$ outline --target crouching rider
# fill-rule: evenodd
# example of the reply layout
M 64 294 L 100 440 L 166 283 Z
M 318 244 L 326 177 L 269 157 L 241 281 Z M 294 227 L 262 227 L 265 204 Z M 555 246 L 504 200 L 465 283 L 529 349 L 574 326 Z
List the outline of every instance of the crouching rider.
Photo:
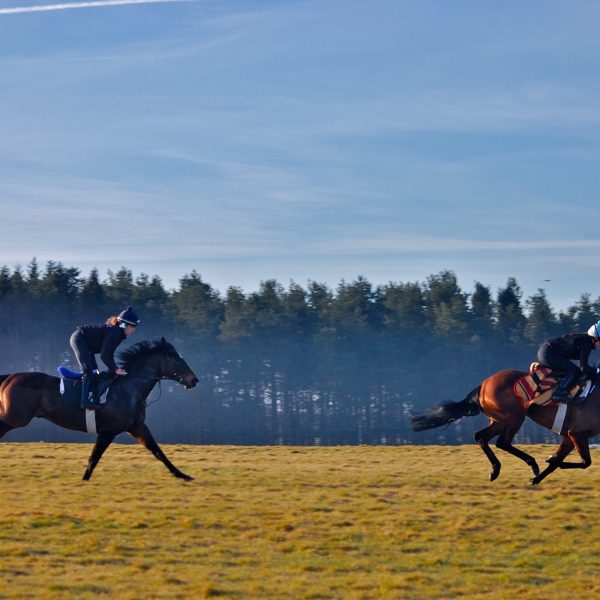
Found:
M 589 365 L 589 356 L 592 350 L 600 348 L 600 320 L 594 325 L 592 325 L 586 333 L 568 333 L 556 338 L 550 339 L 543 343 L 538 352 L 538 359 L 540 363 L 554 370 L 565 374 L 560 381 L 552 399 L 561 402 L 568 403 L 572 400 L 569 391 L 571 386 L 581 375 L 592 380 L 598 373 L 598 369 Z M 572 362 L 574 360 L 579 361 L 579 367 Z
M 83 373 L 82 384 L 81 407 L 85 409 L 95 409 L 99 407 L 99 399 L 97 395 L 95 377 L 99 373 L 95 354 L 99 354 L 102 361 L 112 375 L 127 375 L 126 371 L 116 366 L 114 358 L 114 353 L 119 344 L 134 332 L 140 321 L 133 308 L 129 307 L 117 316 L 110 316 L 103 325 L 79 325 L 70 338 L 70 343 Z

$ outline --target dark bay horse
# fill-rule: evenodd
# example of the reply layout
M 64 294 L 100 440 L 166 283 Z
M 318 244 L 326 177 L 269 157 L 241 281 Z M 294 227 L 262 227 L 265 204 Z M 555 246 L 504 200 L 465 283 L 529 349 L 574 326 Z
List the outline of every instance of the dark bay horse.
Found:
M 95 417 L 93 429 L 98 433 L 83 479 L 88 480 L 102 455 L 118 434 L 126 432 L 135 438 L 169 469 L 174 476 L 188 481 L 193 478 L 179 471 L 167 458 L 154 439 L 145 422 L 146 399 L 159 380 L 168 379 L 176 381 L 188 389 L 193 388 L 199 381 L 186 362 L 170 343 L 163 338 L 153 342 L 140 342 L 120 354 L 122 365 L 129 375 L 117 377 L 111 385 L 109 402 L 98 411 L 85 411 L 79 407 L 78 393 L 71 397 L 60 393 L 60 378 L 37 372 L 24 372 L 0 376 L 0 438 L 14 428 L 24 427 L 35 417 L 41 417 L 65 428 L 85 432 L 90 430 L 89 419 Z
M 514 382 L 525 373 L 514 370 L 504 370 L 496 373 L 486 379 L 460 402 L 445 402 L 411 418 L 412 430 L 419 431 L 446 425 L 465 416 L 472 416 L 482 413 L 489 419 L 489 424 L 475 434 L 475 438 L 492 465 L 491 482 L 499 476 L 501 464 L 489 445 L 490 440 L 497 437 L 496 446 L 526 462 L 533 471 L 532 484 L 537 484 L 557 469 L 585 469 L 591 465 L 589 438 L 600 434 L 600 387 L 594 387 L 585 400 L 569 406 L 560 433 L 562 439 L 556 453 L 547 459 L 548 466 L 541 472 L 535 459 L 511 443 L 527 417 L 547 429 L 553 428 L 560 405 L 531 405 L 526 407 L 513 391 Z M 565 462 L 565 458 L 575 448 L 582 462 Z

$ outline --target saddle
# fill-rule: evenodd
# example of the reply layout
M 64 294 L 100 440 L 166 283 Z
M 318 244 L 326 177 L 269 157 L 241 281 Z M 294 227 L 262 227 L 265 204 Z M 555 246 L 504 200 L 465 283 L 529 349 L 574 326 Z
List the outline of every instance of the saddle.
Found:
M 553 393 L 558 384 L 560 379 L 558 372 L 554 372 L 548 367 L 542 365 L 536 362 L 533 362 L 528 373 L 524 374 L 515 381 L 513 389 L 516 396 L 521 399 L 524 408 L 532 404 L 542 405 L 557 404 L 552 399 Z M 571 398 L 576 398 L 586 386 L 587 382 L 585 378 L 580 378 L 575 380 L 569 391 Z
M 68 398 L 73 398 L 76 403 L 80 401 L 83 372 L 74 371 L 64 366 L 58 366 L 57 371 L 61 379 L 60 384 L 60 394 Z M 110 390 L 110 384 L 114 381 L 114 377 L 110 374 L 101 372 L 95 377 L 96 389 L 96 393 L 99 399 L 100 405 L 105 405 L 110 398 L 110 394 L 106 393 Z

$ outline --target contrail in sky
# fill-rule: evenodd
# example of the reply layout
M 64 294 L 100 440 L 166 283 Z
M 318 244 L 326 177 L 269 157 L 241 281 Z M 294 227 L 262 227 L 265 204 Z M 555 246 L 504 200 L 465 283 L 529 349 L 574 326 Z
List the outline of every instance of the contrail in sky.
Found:
M 72 9 L 123 5 L 140 4 L 166 3 L 177 2 L 192 2 L 198 0 L 94 0 L 90 1 L 70 3 L 66 3 L 9 8 L 0 8 L 0 15 L 7 14 L 11 14 L 35 12 Z

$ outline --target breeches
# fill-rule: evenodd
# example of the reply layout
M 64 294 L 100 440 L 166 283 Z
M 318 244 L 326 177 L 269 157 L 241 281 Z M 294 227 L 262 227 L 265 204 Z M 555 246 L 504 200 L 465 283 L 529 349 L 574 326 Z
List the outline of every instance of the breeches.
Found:
M 581 370 L 569 359 L 553 351 L 549 345 L 543 344 L 538 353 L 538 359 L 540 363 L 553 369 L 559 371 L 566 373 L 570 373 L 576 376 L 581 376 Z

